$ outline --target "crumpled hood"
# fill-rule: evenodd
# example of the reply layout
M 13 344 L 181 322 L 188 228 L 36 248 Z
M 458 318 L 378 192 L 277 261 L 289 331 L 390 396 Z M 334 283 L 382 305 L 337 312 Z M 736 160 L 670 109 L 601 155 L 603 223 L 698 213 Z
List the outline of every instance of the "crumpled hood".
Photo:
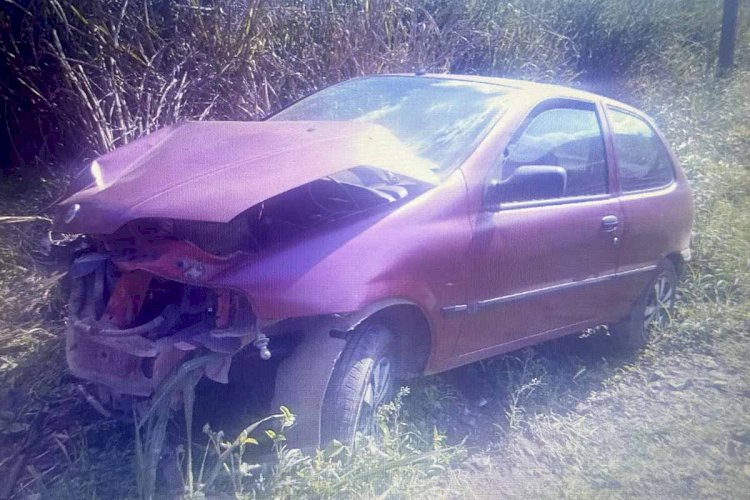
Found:
M 66 232 L 108 234 L 135 218 L 157 217 L 226 223 L 248 208 L 271 197 L 320 178 L 358 166 L 378 168 L 435 185 L 439 180 L 431 169 L 434 165 L 426 159 L 417 156 L 385 128 L 378 125 L 353 122 L 304 122 L 300 121 L 228 122 L 187 122 L 162 129 L 98 158 L 92 165 L 93 184 L 69 197 L 60 204 L 55 228 Z

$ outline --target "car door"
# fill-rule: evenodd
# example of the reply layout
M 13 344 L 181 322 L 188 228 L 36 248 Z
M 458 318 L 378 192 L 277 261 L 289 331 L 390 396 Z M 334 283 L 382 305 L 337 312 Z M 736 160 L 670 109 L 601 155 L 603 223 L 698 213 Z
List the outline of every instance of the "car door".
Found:
M 621 217 L 619 201 L 609 191 L 611 180 L 599 106 L 592 102 L 556 99 L 545 102 L 534 109 L 517 129 L 488 177 L 484 208 L 476 216 L 475 230 L 470 249 L 471 277 L 464 319 L 455 352 L 457 356 L 475 359 L 529 344 L 553 334 L 594 324 L 606 317 L 612 277 L 616 271 L 617 258 L 616 247 L 621 230 L 618 223 Z M 544 187 L 544 177 L 534 189 L 515 193 L 511 191 L 501 192 L 499 199 L 492 199 L 493 187 L 511 184 L 514 176 L 530 170 L 549 171 L 553 176 L 564 171 L 565 181 L 562 189 Z
M 618 272 L 621 276 L 621 291 L 624 301 L 631 305 L 647 284 L 656 266 L 667 254 L 687 248 L 692 218 L 692 204 L 690 192 L 686 182 L 679 182 L 673 159 L 662 139 L 652 125 L 634 112 L 611 105 L 606 107 L 618 173 L 621 206 L 623 211 L 623 232 L 619 246 Z

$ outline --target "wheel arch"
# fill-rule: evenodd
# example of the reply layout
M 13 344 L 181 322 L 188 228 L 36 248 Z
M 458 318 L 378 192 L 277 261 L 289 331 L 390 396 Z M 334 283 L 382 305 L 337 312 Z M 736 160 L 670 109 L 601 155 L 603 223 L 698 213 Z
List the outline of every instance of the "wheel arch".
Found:
M 344 323 L 340 323 L 331 329 L 334 336 L 344 336 L 365 322 L 377 322 L 389 329 L 397 338 L 397 351 L 399 359 L 399 368 L 402 376 L 411 377 L 420 375 L 424 372 L 432 347 L 432 333 L 429 321 L 425 313 L 419 305 L 411 301 L 403 299 L 388 299 L 371 305 L 355 314 L 346 317 Z

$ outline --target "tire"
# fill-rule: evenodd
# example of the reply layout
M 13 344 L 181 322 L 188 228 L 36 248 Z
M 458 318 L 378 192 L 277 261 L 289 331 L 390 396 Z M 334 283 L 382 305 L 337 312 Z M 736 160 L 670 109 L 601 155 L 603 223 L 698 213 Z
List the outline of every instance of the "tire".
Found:
M 608 327 L 614 342 L 618 347 L 628 350 L 642 350 L 651 339 L 654 326 L 665 326 L 670 321 L 674 307 L 678 277 L 674 265 L 666 259 L 658 267 L 655 275 L 634 305 L 626 318 L 619 322 Z
M 353 448 L 357 432 L 368 434 L 376 434 L 378 408 L 392 399 L 396 388 L 396 368 L 395 343 L 393 334 L 385 327 L 376 323 L 364 323 L 351 333 L 332 373 L 323 403 L 321 415 L 321 441 L 324 446 L 335 440 Z

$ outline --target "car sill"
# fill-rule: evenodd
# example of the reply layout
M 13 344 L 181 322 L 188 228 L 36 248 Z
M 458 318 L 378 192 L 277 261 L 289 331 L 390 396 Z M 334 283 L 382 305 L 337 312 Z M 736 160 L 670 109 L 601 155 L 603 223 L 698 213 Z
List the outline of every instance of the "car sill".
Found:
M 650 272 L 657 268 L 655 265 L 651 265 L 634 269 L 596 277 L 536 289 L 482 300 L 468 304 L 460 304 L 442 307 L 441 310 L 445 316 L 454 316 L 462 314 L 469 314 L 476 313 L 488 308 L 503 305 L 512 302 L 536 297 L 551 293 L 563 291 L 584 286 L 589 286 L 599 284 L 609 280 L 622 278 L 637 274 Z

